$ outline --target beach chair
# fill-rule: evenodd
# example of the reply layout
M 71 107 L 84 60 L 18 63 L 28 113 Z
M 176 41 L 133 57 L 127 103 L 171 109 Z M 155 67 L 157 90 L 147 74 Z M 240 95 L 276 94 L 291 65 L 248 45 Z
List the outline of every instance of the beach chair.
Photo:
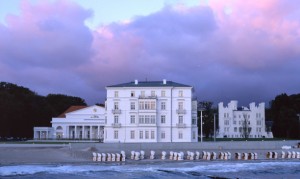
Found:
M 294 159 L 295 157 L 296 159 L 296 152 L 294 151 L 292 151 L 292 156 L 290 157 Z
M 281 151 L 281 157 L 282 159 L 286 158 L 286 153 L 283 151 Z
M 248 153 L 243 153 L 242 156 L 243 161 L 244 160 L 248 160 Z
M 201 152 L 197 151 L 196 150 L 195 155 L 196 153 L 195 160 L 199 160 L 200 158 L 200 153 Z
M 224 152 L 220 152 L 219 155 L 219 159 L 223 160 L 224 158 L 225 153 Z
M 194 152 L 190 152 L 190 160 L 194 160 L 194 154 L 195 156 Z
M 207 153 L 208 152 L 204 151 L 202 153 L 202 159 L 205 160 L 207 159 Z
M 178 160 L 178 154 L 179 153 L 175 152 L 172 154 L 174 155 L 173 160 Z
M 104 153 L 102 153 L 102 162 L 105 162 L 106 160 L 106 154 Z
M 111 153 L 107 153 L 107 161 L 112 161 L 112 157 Z
M 217 159 L 217 155 L 216 152 L 212 152 L 212 158 L 211 156 L 212 160 L 216 160 Z
M 164 151 L 162 151 L 162 155 L 161 159 L 164 160 L 166 159 L 166 152 Z
M 155 157 L 155 151 L 151 150 L 150 153 L 150 159 L 152 159 L 152 161 Z
M 99 161 L 100 162 L 102 158 L 101 154 L 99 153 L 97 153 L 97 161 Z
M 140 152 L 135 152 L 134 157 L 135 155 L 134 160 L 140 160 Z
M 189 160 L 190 158 L 190 151 L 187 151 L 187 155 L 186 159 Z
M 231 158 L 231 153 L 230 152 L 226 152 L 228 155 L 228 160 L 232 159 Z
M 116 161 L 116 156 L 113 152 L 111 155 L 111 161 L 114 162 Z
M 124 162 L 125 162 L 126 158 L 125 151 L 121 151 L 121 161 Z
M 94 151 L 92 154 L 93 156 L 92 160 L 95 161 L 97 161 L 97 155 Z
M 258 154 L 254 152 L 254 159 L 257 160 L 258 158 Z
M 273 153 L 273 158 L 276 159 L 278 158 L 278 153 L 276 152 Z
M 270 151 L 268 153 L 267 151 L 266 158 L 269 159 L 270 159 L 272 155 Z
M 185 155 L 181 152 L 177 153 L 178 158 L 176 159 L 180 161 L 183 160 L 183 155 Z
M 287 153 L 287 157 L 289 160 L 292 156 L 292 154 L 289 150 Z
M 120 162 L 121 160 L 121 155 L 118 153 L 116 153 L 116 162 Z
M 209 152 L 207 152 L 206 160 L 211 160 L 211 153 Z
M 174 159 L 174 152 L 172 151 L 170 151 L 170 154 L 169 159 L 172 160 Z
M 140 153 L 141 154 L 140 159 L 143 160 L 144 158 L 145 153 L 142 149 Z
M 299 159 L 300 159 L 300 152 L 296 152 L 296 158 Z
M 134 160 L 135 158 L 135 151 L 131 151 L 131 159 Z
M 236 154 L 235 152 L 235 157 L 237 160 L 241 160 L 242 158 L 242 157 L 241 153 L 237 152 Z
M 224 156 L 223 158 L 224 160 L 228 160 L 228 153 L 227 152 L 223 152 Z

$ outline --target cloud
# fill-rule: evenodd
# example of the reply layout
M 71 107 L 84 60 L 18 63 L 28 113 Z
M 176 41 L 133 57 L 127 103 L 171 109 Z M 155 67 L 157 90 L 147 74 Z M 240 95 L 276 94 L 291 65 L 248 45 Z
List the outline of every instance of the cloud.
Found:
M 300 88 L 299 74 L 300 52 L 299 40 L 300 34 L 299 12 L 300 6 L 293 1 L 275 0 L 258 1 L 212 0 L 209 4 L 189 7 L 183 5 L 166 6 L 159 11 L 146 16 L 138 16 L 126 22 L 117 22 L 101 26 L 94 30 L 87 28 L 83 22 L 94 14 L 69 1 L 43 2 L 34 6 L 28 3 L 22 4 L 22 10 L 20 16 L 7 16 L 7 26 L 0 25 L 0 69 L 6 70 L 1 79 L 33 86 L 39 91 L 60 92 L 83 97 L 90 103 L 103 102 L 106 94 L 104 86 L 135 80 L 159 80 L 166 79 L 194 86 L 199 100 L 211 100 L 215 102 L 226 101 L 233 99 L 239 100 L 241 104 L 245 105 L 253 101 L 259 102 L 263 101 L 267 102 L 280 92 L 297 93 Z

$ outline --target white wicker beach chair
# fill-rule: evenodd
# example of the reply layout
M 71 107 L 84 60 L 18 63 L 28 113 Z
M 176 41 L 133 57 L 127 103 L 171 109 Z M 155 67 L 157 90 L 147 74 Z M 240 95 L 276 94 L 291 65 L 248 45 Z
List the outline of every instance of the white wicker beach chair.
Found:
M 194 160 L 194 156 L 195 156 L 194 152 L 190 152 L 190 160 Z
M 237 160 L 241 160 L 242 158 L 242 157 L 241 153 L 237 152 L 236 154 L 235 152 L 235 157 Z
M 111 155 L 111 161 L 114 162 L 116 161 L 116 156 L 113 152 Z
M 178 154 L 179 153 L 175 152 L 172 154 L 174 155 L 173 160 L 178 160 Z
M 212 158 L 211 156 L 212 160 L 216 160 L 217 159 L 217 155 L 216 152 L 212 152 Z
M 281 157 L 282 159 L 286 158 L 286 153 L 283 151 L 281 151 Z
M 152 159 L 152 161 L 155 157 L 155 151 L 151 150 L 150 153 L 150 159 Z
M 172 160 L 174 159 L 174 152 L 172 151 L 170 151 L 170 154 L 169 159 Z
M 292 156 L 292 154 L 289 150 L 287 153 L 287 157 L 289 160 Z
M 296 159 L 296 152 L 294 151 L 292 151 L 292 156 L 290 157 L 294 159 L 295 157 Z
M 231 158 L 231 152 L 225 152 L 228 154 L 228 158 L 226 159 L 230 160 Z
M 219 155 L 219 159 L 223 160 L 224 158 L 225 153 L 224 152 L 220 152 Z
M 119 162 L 121 161 L 121 155 L 118 153 L 116 153 L 116 161 Z
M 166 159 L 166 154 L 168 154 L 164 151 L 162 151 L 162 155 L 161 159 L 164 160 Z
M 187 153 L 187 155 L 186 159 L 189 160 L 190 158 L 190 151 L 185 152 Z
M 99 163 L 102 159 L 101 153 L 97 153 L 97 161 L 99 161 Z
M 204 151 L 202 153 L 202 159 L 205 160 L 207 159 L 207 153 L 208 152 Z
M 224 152 L 224 157 L 223 158 L 224 160 L 228 160 L 228 153 L 226 152 Z
M 126 156 L 125 151 L 121 151 L 121 161 L 125 162 L 126 158 Z
M 200 158 L 200 153 L 201 152 L 197 151 L 196 150 L 195 155 L 196 153 L 195 160 L 199 160 Z
M 140 159 L 143 160 L 145 155 L 145 152 L 142 150 L 141 149 L 140 154 L 141 154 Z
M 211 160 L 211 153 L 209 152 L 205 153 L 207 154 L 206 160 Z
M 134 160 L 135 158 L 135 151 L 131 151 L 131 159 Z
M 184 152 L 181 151 L 179 152 L 180 156 L 180 160 L 184 160 Z M 179 160 L 179 159 L 178 158 L 178 160 Z
M 97 161 L 97 155 L 94 151 L 92 154 L 93 156 L 92 160 L 95 161 Z
M 140 160 L 140 152 L 135 152 L 134 157 L 135 155 L 134 160 Z
M 102 153 L 102 162 L 105 162 L 106 160 L 106 154 L 104 153 Z
M 300 159 L 300 152 L 296 152 L 296 158 L 299 159 Z
M 112 161 L 112 157 L 111 153 L 107 153 L 107 161 Z

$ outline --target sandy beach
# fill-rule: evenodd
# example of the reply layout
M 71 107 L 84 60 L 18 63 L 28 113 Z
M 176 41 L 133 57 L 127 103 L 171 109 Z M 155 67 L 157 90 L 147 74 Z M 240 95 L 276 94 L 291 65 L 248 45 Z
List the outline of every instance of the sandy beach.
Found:
M 104 146 L 109 144 L 97 144 L 88 143 L 86 144 L 43 144 L 0 144 L 0 165 L 31 164 L 52 164 L 75 163 L 93 163 L 92 158 L 92 152 L 106 153 L 110 152 L 115 153 L 122 151 L 118 149 L 112 143 L 110 148 L 108 147 L 104 148 Z M 293 151 L 300 152 L 300 148 L 294 148 L 287 150 L 283 150 L 280 148 L 261 148 L 257 149 L 253 148 L 246 149 L 242 148 L 240 149 L 236 147 L 232 146 L 233 149 L 221 149 L 217 147 L 208 149 L 198 149 L 199 152 L 206 151 L 212 152 L 212 151 L 217 153 L 227 151 L 232 153 L 232 158 L 230 161 L 236 160 L 234 158 L 234 153 L 239 152 L 256 152 L 258 155 L 258 159 L 263 160 L 267 159 L 265 154 L 269 151 L 273 151 L 276 152 L 281 153 L 281 151 Z M 158 162 L 162 161 L 161 159 L 161 151 L 166 151 L 168 158 L 170 149 L 169 151 L 167 148 L 156 149 L 156 159 L 150 161 L 149 156 L 150 152 L 146 150 L 145 156 L 145 160 L 141 160 L 137 161 L 128 159 L 130 156 L 130 152 L 132 149 L 127 148 L 123 149 L 126 153 L 127 158 L 125 163 L 149 163 Z M 183 147 L 182 151 L 186 153 L 187 149 Z M 192 147 L 190 151 L 196 151 Z M 170 161 L 169 159 L 164 160 L 164 162 Z M 239 146 L 240 142 L 236 144 Z M 125 147 L 121 145 L 120 148 Z M 135 150 L 139 152 L 139 149 Z M 203 161 L 202 159 L 197 161 Z

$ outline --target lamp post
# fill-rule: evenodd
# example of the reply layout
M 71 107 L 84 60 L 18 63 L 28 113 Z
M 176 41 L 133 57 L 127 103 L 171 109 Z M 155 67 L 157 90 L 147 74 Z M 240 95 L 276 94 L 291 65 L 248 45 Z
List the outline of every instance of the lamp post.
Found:
M 216 140 L 216 131 L 215 118 L 216 114 L 214 112 L 214 143 Z
M 203 117 L 202 113 L 204 109 L 201 108 L 200 111 L 201 112 L 200 116 L 200 120 L 201 126 L 200 124 L 201 132 L 201 144 L 203 141 Z

